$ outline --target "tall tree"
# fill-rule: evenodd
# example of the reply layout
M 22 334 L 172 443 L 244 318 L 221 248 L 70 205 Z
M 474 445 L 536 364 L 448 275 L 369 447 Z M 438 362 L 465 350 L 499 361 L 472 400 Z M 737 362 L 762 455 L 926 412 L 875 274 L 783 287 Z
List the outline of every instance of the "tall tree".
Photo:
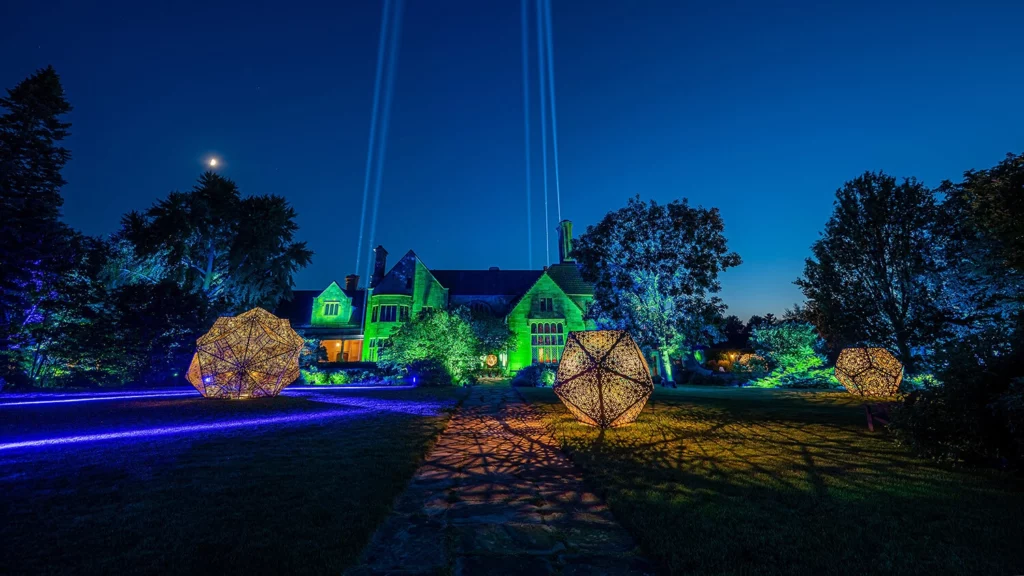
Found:
M 720 340 L 718 325 L 725 306 L 715 294 L 720 290 L 719 273 L 742 262 L 738 254 L 728 251 L 723 222 L 718 209 L 691 208 L 686 199 L 659 206 L 655 201 L 644 203 L 638 196 L 630 199 L 626 207 L 609 213 L 597 224 L 592 226 L 577 240 L 574 252 L 583 276 L 595 285 L 595 299 L 589 314 L 603 325 L 627 329 L 643 348 L 659 351 L 664 374 L 671 378 L 670 355 L 681 348 Z
M 205 172 L 190 192 L 174 192 L 141 214 L 134 211 L 123 218 L 121 236 L 132 243 L 136 258 L 188 289 L 197 290 L 221 308 L 238 309 L 254 306 L 270 306 L 289 294 L 293 285 L 292 275 L 309 263 L 312 255 L 305 243 L 294 241 L 296 213 L 283 197 L 274 195 L 242 197 L 234 182 L 213 172 Z
M 940 289 L 942 314 L 951 337 L 964 338 L 968 333 L 995 328 L 1012 329 L 1014 316 L 1019 314 L 1024 303 L 1024 155 L 1009 156 L 992 169 L 967 171 L 960 183 L 944 182 L 939 190 L 946 197 L 940 209 L 938 243 L 942 268 L 935 278 Z
M 926 187 L 912 178 L 897 182 L 896 178 L 882 173 L 867 172 L 837 190 L 833 213 L 821 238 L 812 245 L 813 257 L 806 260 L 804 275 L 796 281 L 807 299 L 807 314 L 817 322 L 817 328 L 834 349 L 853 344 L 866 343 L 892 348 L 908 368 L 915 365 L 914 347 L 931 344 L 935 333 L 934 296 L 926 275 L 932 270 L 931 252 L 936 214 L 935 197 Z
M 76 255 L 67 247 L 72 233 L 60 220 L 60 209 L 63 203 L 60 190 L 65 183 L 60 172 L 70 158 L 70 152 L 59 144 L 68 136 L 70 124 L 61 118 L 73 109 L 65 98 L 59 77 L 52 66 L 38 71 L 7 92 L 7 96 L 0 99 L 0 107 L 6 111 L 0 116 L 0 256 L 0 351 L 4 356 L 0 371 L 11 376 L 20 356 L 31 346 L 31 328 L 46 318 L 49 306 L 54 303 L 53 288 L 63 272 L 74 265 Z
M 748 344 L 748 334 L 742 321 L 735 314 L 724 317 L 722 331 L 727 344 L 730 348 L 745 348 Z

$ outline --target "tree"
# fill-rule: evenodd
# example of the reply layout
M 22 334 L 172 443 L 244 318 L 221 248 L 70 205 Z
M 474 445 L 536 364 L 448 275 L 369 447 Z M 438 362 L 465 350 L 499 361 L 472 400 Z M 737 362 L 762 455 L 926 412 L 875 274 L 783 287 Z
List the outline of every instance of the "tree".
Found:
M 717 328 L 724 306 L 715 294 L 720 290 L 719 273 L 742 262 L 737 254 L 728 251 L 722 218 L 717 209 L 692 208 L 685 199 L 661 206 L 653 201 L 645 204 L 638 196 L 629 200 L 627 207 L 608 213 L 598 224 L 590 226 L 577 241 L 573 254 L 579 263 L 582 276 L 595 285 L 595 301 L 588 314 L 602 325 L 629 330 L 642 347 L 659 352 L 665 376 L 671 377 L 670 355 L 681 348 L 718 341 L 720 335 Z
M 930 344 L 935 337 L 934 296 L 926 276 L 933 268 L 931 257 L 936 211 L 934 195 L 913 178 L 900 181 L 881 172 L 867 172 L 837 190 L 833 213 L 821 237 L 812 247 L 813 257 L 806 260 L 804 275 L 796 281 L 807 299 L 807 312 L 834 350 L 852 344 L 866 343 L 894 349 L 905 366 L 913 370 L 915 362 L 914 348 Z
M 60 172 L 70 158 L 70 152 L 59 144 L 69 135 L 70 124 L 61 120 L 72 108 L 65 98 L 59 77 L 51 66 L 38 71 L 7 92 L 7 96 L 0 99 L 0 105 L 5 111 L 0 117 L 0 252 L 3 256 L 0 260 L 0 351 L 3 355 L 0 376 L 9 378 L 20 372 L 16 367 L 23 361 L 27 350 L 34 346 L 31 333 L 50 313 L 50 309 L 55 303 L 54 287 L 64 273 L 74 267 L 78 254 L 68 248 L 74 233 L 59 220 L 63 201 L 59 190 L 65 183 Z
M 961 183 L 943 182 L 939 190 L 945 197 L 940 212 L 937 238 L 939 257 L 942 265 L 933 278 L 940 294 L 940 306 L 948 337 L 959 340 L 979 331 L 1013 330 L 1015 316 L 1020 314 L 1024 301 L 1024 155 L 1008 155 L 1006 159 L 991 169 L 966 171 Z M 1009 338 L 1003 335 L 1004 348 Z
M 502 352 L 511 352 L 516 349 L 517 341 L 516 334 L 508 328 L 507 323 L 502 319 L 485 312 L 470 312 L 469 319 L 471 327 L 479 344 L 481 355 L 498 354 Z
M 748 335 L 744 323 L 736 315 L 730 315 L 723 318 L 722 331 L 728 347 L 733 348 L 746 348 L 748 344 Z
M 1024 155 L 1011 155 L 991 169 L 967 171 L 961 183 L 944 182 L 940 188 L 945 198 L 940 210 L 936 247 L 940 266 L 931 279 L 939 294 L 938 303 L 942 325 L 933 361 L 938 384 L 913 393 L 895 415 L 892 423 L 898 441 L 924 454 L 940 460 L 991 462 L 1014 466 L 1024 462 L 1024 278 Z
M 804 371 L 821 366 L 824 360 L 816 352 L 821 345 L 815 328 L 811 323 L 787 322 L 779 324 L 764 324 L 753 329 L 751 333 L 751 344 L 755 351 L 775 367 L 784 372 L 795 372 Z
M 378 363 L 385 368 L 403 369 L 426 362 L 440 364 L 453 384 L 467 384 L 473 372 L 479 366 L 482 347 L 473 330 L 468 309 L 461 307 L 453 311 L 441 309 L 423 311 L 415 318 L 392 333 L 386 346 L 381 349 Z
M 147 263 L 146 269 L 153 268 L 152 258 L 161 262 L 156 268 L 186 289 L 198 291 L 221 308 L 238 310 L 259 306 L 269 307 L 290 294 L 293 274 L 308 264 L 312 255 L 305 243 L 294 241 L 296 213 L 284 198 L 275 195 L 242 197 L 234 181 L 206 171 L 190 192 L 173 192 L 143 213 L 132 212 L 123 218 L 120 236 L 132 243 L 136 257 Z

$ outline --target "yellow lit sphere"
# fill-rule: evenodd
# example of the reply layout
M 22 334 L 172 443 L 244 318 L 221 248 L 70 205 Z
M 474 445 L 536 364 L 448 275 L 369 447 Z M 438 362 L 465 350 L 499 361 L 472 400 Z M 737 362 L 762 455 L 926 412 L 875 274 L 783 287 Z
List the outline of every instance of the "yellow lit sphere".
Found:
M 553 390 L 570 412 L 582 423 L 603 428 L 613 428 L 634 422 L 646 403 L 654 388 L 648 365 L 640 349 L 627 332 L 618 330 L 569 332 L 557 373 Z
M 496 355 L 493 354 L 486 356 L 485 362 L 488 367 L 494 367 L 498 364 L 498 359 Z
M 888 397 L 897 394 L 903 375 L 903 364 L 885 348 L 869 347 L 867 348 L 847 348 L 841 351 L 835 366 L 835 375 L 848 392 L 865 396 Z
M 218 164 L 218 160 L 215 158 L 211 158 L 209 161 L 209 166 L 212 167 L 216 167 Z
M 255 397 L 274 396 L 299 376 L 299 357 L 304 341 L 290 326 L 289 322 L 258 307 L 238 316 L 218 318 L 210 330 L 197 340 L 197 349 L 187 373 L 188 381 L 206 397 L 235 399 Z

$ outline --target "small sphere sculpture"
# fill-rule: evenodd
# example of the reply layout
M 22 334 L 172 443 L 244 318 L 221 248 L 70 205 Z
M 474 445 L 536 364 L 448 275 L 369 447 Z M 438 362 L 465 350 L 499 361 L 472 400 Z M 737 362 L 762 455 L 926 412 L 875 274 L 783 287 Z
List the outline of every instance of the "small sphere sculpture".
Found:
M 903 364 L 885 348 L 871 347 L 864 348 L 847 348 L 842 350 L 835 365 L 835 375 L 848 392 L 866 396 L 875 396 L 888 397 L 896 394 L 903 377 Z
M 274 396 L 299 377 L 298 359 L 304 340 L 291 328 L 287 319 L 281 319 L 260 308 L 255 308 L 238 316 L 218 318 L 210 330 L 197 340 L 197 349 L 188 371 L 187 379 L 204 397 L 237 399 L 255 397 Z
M 570 332 L 568 336 L 559 366 L 553 390 L 570 412 L 582 423 L 603 428 L 613 428 L 634 422 L 654 389 L 648 365 L 640 349 L 627 332 L 619 330 Z

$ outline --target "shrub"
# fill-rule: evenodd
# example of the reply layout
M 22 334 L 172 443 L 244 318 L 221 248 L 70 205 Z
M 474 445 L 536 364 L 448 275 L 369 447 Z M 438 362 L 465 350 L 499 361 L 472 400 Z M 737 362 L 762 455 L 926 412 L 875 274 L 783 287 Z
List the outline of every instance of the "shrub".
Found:
M 805 322 L 786 322 L 780 324 L 762 325 L 752 330 L 750 337 L 752 346 L 758 354 L 767 360 L 774 368 L 787 372 L 800 372 L 820 367 L 825 361 L 817 352 L 822 344 L 813 325 Z
M 333 385 L 342 385 L 350 383 L 349 375 L 346 371 L 339 370 L 329 372 L 328 379 L 329 383 Z
M 324 385 L 328 383 L 328 376 L 327 372 L 320 370 L 317 366 L 312 366 L 308 368 L 300 369 L 301 376 L 304 382 L 311 385 Z
M 422 313 L 414 319 L 398 328 L 391 336 L 388 345 L 381 350 L 379 365 L 394 372 L 407 372 L 414 363 L 430 360 L 442 366 L 447 374 L 447 381 L 459 385 L 471 383 L 474 371 L 479 368 L 482 348 L 469 320 L 470 314 L 468 309 L 460 308 L 454 311 L 440 309 Z
M 953 346 L 944 353 L 943 367 L 939 375 L 941 384 L 912 392 L 894 412 L 890 427 L 898 443 L 934 460 L 970 464 L 993 464 L 1003 467 L 1018 467 L 1024 460 L 1024 379 L 1019 374 L 1022 360 L 1018 354 L 997 354 L 979 343 L 965 343 L 961 346 Z
M 552 386 L 555 382 L 557 369 L 549 364 L 534 364 L 523 368 L 516 373 L 511 382 L 511 386 L 524 387 L 541 387 Z
M 836 389 L 841 388 L 841 384 L 835 376 L 833 368 L 829 367 L 818 367 L 800 371 L 786 372 L 778 369 L 760 378 L 755 379 L 751 383 L 754 387 L 771 388 L 829 389 Z
M 453 384 L 451 376 L 443 364 L 433 359 L 416 360 L 407 366 L 407 379 L 413 384 L 425 386 L 445 386 Z

